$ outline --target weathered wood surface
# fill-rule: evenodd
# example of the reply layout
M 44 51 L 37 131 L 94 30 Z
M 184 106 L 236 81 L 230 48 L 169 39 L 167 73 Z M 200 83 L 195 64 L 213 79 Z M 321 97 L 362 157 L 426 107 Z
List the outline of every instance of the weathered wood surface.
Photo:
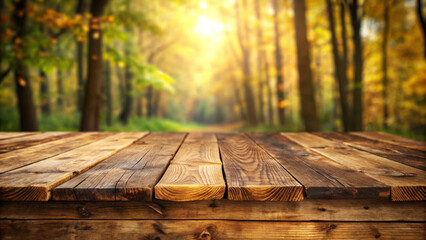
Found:
M 136 201 L 63 201 L 29 202 L 5 201 L 0 204 L 0 219 L 66 219 L 71 220 L 76 219 L 110 219 L 125 220 L 148 219 L 188 219 L 245 220 L 268 221 L 393 221 L 402 221 L 421 222 L 426 221 L 426 206 L 422 201 L 408 202 L 396 202 L 388 200 L 373 200 L 351 199 L 327 200 L 307 199 L 295 202 L 283 201 L 235 201 L 222 199 L 220 200 L 211 200 L 184 202 L 179 202 L 156 200 L 152 202 Z
M 353 132 L 349 133 L 351 134 L 371 139 L 376 141 L 388 143 L 403 146 L 409 148 L 418 150 L 422 151 L 426 153 L 426 142 L 416 140 L 390 134 L 381 132 Z
M 64 183 L 53 190 L 53 200 L 106 200 L 110 201 L 119 200 L 142 200 L 151 201 L 153 193 L 154 186 L 158 181 L 167 167 L 171 158 L 172 158 L 182 142 L 185 135 L 184 133 L 152 133 L 147 136 L 137 141 L 128 147 L 106 159 L 96 166 L 88 171 Z
M 19 137 L 33 134 L 37 134 L 40 132 L 0 132 L 0 139 L 5 139 Z
M 369 176 L 391 187 L 391 199 L 395 201 L 420 200 L 426 200 L 426 175 L 424 171 L 381 157 L 343 145 L 309 133 L 281 133 L 291 140 L 346 166 Z
M 248 134 L 258 144 L 280 162 L 282 166 L 288 170 L 304 187 L 307 198 L 330 198 L 334 199 L 341 198 L 389 198 L 390 188 L 384 184 L 372 178 L 351 169 L 299 145 L 278 134 Z
M 37 162 L 45 159 L 71 150 L 76 148 L 93 142 L 103 138 L 112 134 L 108 133 L 82 133 L 73 137 L 62 139 L 55 141 L 22 149 L 16 150 L 12 152 L 4 153 L 0 155 L 0 174 Z
M 52 141 L 63 138 L 72 136 L 77 134 L 78 133 L 62 132 L 44 132 L 46 133 L 33 134 L 16 137 L 13 138 L 3 139 L 0 140 L 0 153 L 3 153 L 11 151 L 18 149 L 24 148 L 35 145 L 41 144 L 47 142 Z
M 176 201 L 187 201 L 200 200 L 221 199 L 224 195 L 226 187 L 222 172 L 222 163 L 219 154 L 219 149 L 215 134 L 211 133 L 190 133 L 180 148 L 179 151 L 171 162 L 164 175 L 155 187 L 155 194 L 157 199 Z
M 374 154 L 379 156 L 402 163 L 409 166 L 417 168 L 422 170 L 426 170 L 426 153 L 422 151 L 408 148 L 397 145 L 384 142 L 377 141 L 355 135 L 350 134 L 336 133 L 315 133 L 315 135 L 331 140 L 336 141 L 340 141 L 347 145 L 357 149 L 363 151 Z
M 0 200 L 48 200 L 52 193 L 54 200 L 80 201 L 116 201 L 139 200 L 150 201 L 154 198 L 175 201 L 185 201 L 227 198 L 233 200 L 284 201 L 299 201 L 304 199 L 391 199 L 395 201 L 426 200 L 425 152 L 420 149 L 425 143 L 382 133 L 314 133 L 253 134 L 235 133 L 226 134 L 198 133 L 100 133 L 33 132 L 29 133 L 0 133 Z
M 426 232 L 424 223 L 366 222 L 267 222 L 245 221 L 207 220 L 122 220 L 118 221 L 98 220 L 37 220 L 33 221 L 23 220 L 4 220 L 0 226 L 3 239 L 91 239 L 219 239 L 345 239 L 424 239 Z
M 303 188 L 295 178 L 280 164 L 264 150 L 245 134 L 219 134 L 217 135 L 225 173 L 226 177 L 228 192 L 228 199 L 235 200 L 254 200 L 263 201 L 267 200 L 274 201 L 298 201 L 303 200 Z
M 8 172 L 0 174 L 0 200 L 22 200 L 45 201 L 49 200 L 51 193 L 51 189 L 92 167 L 109 156 L 133 143 L 148 133 L 118 133 L 113 135 L 91 143 L 54 156 Z

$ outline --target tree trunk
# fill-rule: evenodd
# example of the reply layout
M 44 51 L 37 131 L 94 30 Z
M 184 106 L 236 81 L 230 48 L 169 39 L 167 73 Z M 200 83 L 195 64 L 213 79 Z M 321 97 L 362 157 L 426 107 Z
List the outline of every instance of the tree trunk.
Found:
M 239 1 L 237 0 L 235 2 L 237 29 L 238 40 L 242 53 L 243 61 L 242 65 L 243 75 L 243 86 L 246 105 L 247 108 L 248 120 L 249 125 L 256 125 L 257 121 L 255 105 L 254 98 L 250 82 L 251 81 L 250 55 L 250 51 L 248 47 L 248 28 L 245 17 L 241 19 L 240 14 Z M 243 0 L 244 10 L 243 12 L 247 12 L 247 1 Z
M 301 106 L 302 118 L 303 116 L 306 131 L 311 132 L 319 130 L 319 124 L 316 109 L 313 81 L 312 80 L 312 74 L 310 66 L 310 61 L 309 44 L 307 39 L 306 18 L 305 13 L 306 9 L 305 4 L 305 0 L 295 0 L 294 3 L 294 19 L 296 35 L 297 57 L 298 68 L 299 78 L 299 87 Z
M 161 98 L 161 92 L 162 91 L 158 90 L 154 92 L 153 101 L 153 112 L 152 110 L 153 116 L 158 117 L 160 117 L 160 112 L 159 110 Z
M 111 82 L 111 70 L 110 61 L 108 60 L 104 62 L 104 72 L 105 82 L 104 87 L 106 99 L 106 122 L 108 126 L 111 126 L 112 124 L 112 101 Z
M 241 120 L 245 120 L 247 117 L 247 115 L 244 108 L 243 104 L 241 100 L 241 96 L 240 92 L 239 87 L 236 83 L 234 89 L 235 90 L 235 94 L 236 102 L 239 107 L 240 112 Z
M 58 96 L 57 99 L 57 103 L 58 109 L 62 110 L 64 106 L 64 97 L 63 78 L 63 73 L 62 71 L 58 66 L 57 71 L 57 92 Z
M 278 103 L 277 105 L 278 107 L 279 123 L 282 127 L 285 123 L 285 110 L 283 105 L 282 107 L 282 103 L 283 103 L 285 99 L 284 92 L 284 81 L 283 74 L 282 59 L 280 41 L 280 33 L 279 28 L 278 15 L 279 9 L 278 0 L 273 0 L 274 16 L 274 21 L 275 43 L 275 57 L 276 71 L 277 75 L 276 80 L 277 88 L 276 88 L 278 100 Z
M 354 74 L 353 104 L 353 112 L 352 116 L 353 122 L 353 131 L 363 131 L 363 113 L 362 92 L 363 64 L 362 53 L 363 53 L 361 37 L 360 33 L 361 23 L 361 16 L 359 10 L 358 0 L 353 0 L 348 3 L 349 5 L 351 19 L 351 23 L 353 35 L 354 50 L 353 52 Z
M 153 116 L 153 95 L 154 89 L 151 85 L 147 87 L 146 97 L 147 99 L 146 103 L 147 117 L 150 118 Z
M 101 23 L 100 18 L 102 17 L 104 9 L 108 2 L 108 0 L 92 0 L 90 9 L 92 17 L 91 19 L 89 35 L 88 36 L 89 40 L 88 59 L 88 76 L 86 84 L 84 102 L 80 130 L 83 131 L 98 131 L 100 126 L 101 108 L 101 102 L 102 98 L 101 94 L 102 78 L 102 40 Z
M 423 35 L 424 44 L 424 56 L 426 60 L 426 23 L 425 18 L 422 12 L 423 7 L 422 4 L 422 0 L 417 0 L 416 9 L 417 14 L 421 27 Z
M 333 7 L 331 1 L 332 0 L 326 0 L 329 25 L 331 36 L 332 51 L 333 55 L 334 67 L 334 71 L 337 85 L 339 89 L 341 113 L 341 117 L 343 125 L 344 131 L 350 131 L 351 127 L 350 120 L 350 114 L 348 100 L 347 84 L 346 71 L 346 67 L 347 59 L 344 52 L 343 61 L 341 59 L 338 48 L 334 17 Z M 345 21 L 342 21 L 342 42 L 345 42 L 344 45 L 346 44 L 346 36 L 343 29 L 345 29 L 344 25 Z M 343 50 L 347 52 L 347 47 Z M 340 13 L 343 15 L 344 11 Z M 344 16 L 341 18 L 344 19 Z
M 132 88 L 133 75 L 128 64 L 126 64 L 124 77 L 125 83 L 125 93 L 122 111 L 119 116 L 120 120 L 123 124 L 127 124 L 131 112 L 133 99 L 132 95 L 132 91 L 133 87 Z
M 262 75 L 265 70 L 264 68 L 264 64 L 263 64 L 265 56 L 265 52 L 263 49 L 263 40 L 262 23 L 261 8 L 260 10 L 259 0 L 254 0 L 255 9 L 255 13 L 257 21 L 257 27 L 256 25 L 257 35 L 257 57 L 258 79 L 258 93 L 259 111 L 258 109 L 259 116 L 259 120 L 262 124 L 263 123 L 265 122 L 264 111 L 264 97 L 263 92 L 265 83 L 268 79 L 264 79 L 264 75 Z
M 37 116 L 36 110 L 33 98 L 33 94 L 30 80 L 29 75 L 29 69 L 27 65 L 22 61 L 22 55 L 20 59 L 17 56 L 14 71 L 14 75 L 16 85 L 16 89 L 18 100 L 18 104 L 20 120 L 20 125 L 21 131 L 38 131 L 38 127 Z M 27 26 L 26 22 L 27 18 L 26 10 L 27 6 L 27 0 L 22 0 L 18 1 L 13 1 L 14 5 L 13 20 L 17 30 L 14 40 L 19 38 L 21 40 L 26 38 L 27 30 Z
M 41 108 L 41 114 L 44 115 L 50 115 L 51 111 L 50 104 L 49 89 L 50 89 L 49 85 L 49 80 L 45 72 L 41 69 L 39 69 L 39 76 L 41 80 L 40 83 L 39 91 L 41 104 L 40 110 Z
M 273 92 L 272 85 L 270 82 L 269 65 L 266 54 L 265 55 L 265 60 L 264 58 L 265 64 L 265 75 L 267 88 L 268 106 L 268 115 L 269 123 L 270 125 L 274 125 L 274 119 L 273 100 Z
M 387 61 L 387 47 L 388 43 L 389 21 L 389 4 L 387 0 L 383 0 L 384 8 L 384 23 L 383 27 L 382 46 L 382 68 L 383 76 L 382 80 L 383 88 L 382 92 L 383 100 L 383 128 L 386 129 L 388 128 L 388 119 L 389 115 L 388 110 L 388 82 Z
M 77 107 L 78 111 L 82 111 L 83 100 L 84 84 L 84 63 L 83 65 L 84 58 L 83 54 L 84 46 L 84 42 L 77 40 L 76 43 L 76 50 L 77 72 Z M 86 0 L 78 0 L 76 10 L 76 14 L 81 15 L 83 15 L 85 11 L 86 5 Z
M 140 95 L 137 99 L 137 104 L 136 109 L 137 115 L 140 119 L 143 115 L 142 110 L 143 103 L 142 102 L 142 98 Z

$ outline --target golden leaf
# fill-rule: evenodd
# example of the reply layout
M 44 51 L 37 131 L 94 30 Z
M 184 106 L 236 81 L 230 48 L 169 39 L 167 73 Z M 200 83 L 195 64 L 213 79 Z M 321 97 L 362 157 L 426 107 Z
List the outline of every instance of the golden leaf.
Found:
M 22 43 L 22 39 L 18 37 L 19 38 L 17 38 L 14 40 L 15 44 L 18 44 Z
M 99 39 L 100 34 L 98 33 L 100 32 L 94 32 L 92 36 L 93 39 Z
M 281 102 L 280 100 L 279 107 L 280 108 L 282 108 L 280 109 L 287 107 L 289 105 L 289 101 L 287 100 L 282 100 Z
M 18 82 L 20 86 L 25 87 L 26 87 L 26 83 L 27 84 L 25 80 L 21 77 L 19 77 Z
M 118 64 L 119 68 L 124 68 L 125 66 L 125 62 L 124 61 L 120 61 L 116 64 Z

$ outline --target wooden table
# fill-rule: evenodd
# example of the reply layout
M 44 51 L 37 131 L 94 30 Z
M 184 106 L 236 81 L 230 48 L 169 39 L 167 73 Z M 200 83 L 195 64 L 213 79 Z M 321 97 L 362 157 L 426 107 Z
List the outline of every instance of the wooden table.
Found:
M 278 133 L 274 134 L 216 133 L 186 133 L 134 132 L 130 133 L 90 132 L 80 133 L 60 132 L 7 133 L 3 131 L 0 135 L 0 239 L 222 239 L 341 239 L 425 239 L 426 233 L 426 182 L 425 173 L 426 143 L 379 132 L 329 133 Z

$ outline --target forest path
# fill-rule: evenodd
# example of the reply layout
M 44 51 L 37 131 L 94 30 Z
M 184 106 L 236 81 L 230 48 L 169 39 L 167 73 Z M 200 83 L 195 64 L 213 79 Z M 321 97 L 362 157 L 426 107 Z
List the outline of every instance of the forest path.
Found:
M 242 122 L 238 122 L 236 123 L 224 124 L 220 124 L 210 125 L 205 128 L 197 130 L 197 131 L 204 132 L 232 132 L 237 131 L 242 128 L 243 123 Z

